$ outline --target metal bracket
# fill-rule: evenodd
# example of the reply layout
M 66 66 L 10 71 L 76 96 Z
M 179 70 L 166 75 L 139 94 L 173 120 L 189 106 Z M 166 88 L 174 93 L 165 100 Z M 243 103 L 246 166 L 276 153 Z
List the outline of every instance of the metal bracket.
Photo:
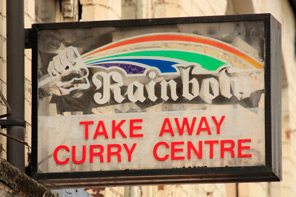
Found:
M 26 127 L 26 122 L 25 120 L 15 119 L 6 119 L 4 120 L 0 120 L 0 128 L 7 128 L 9 126 L 13 126 L 11 125 L 18 126 Z M 5 105 L 6 105 L 7 109 L 7 113 L 5 114 L 0 115 L 0 118 L 6 117 L 10 116 L 12 111 L 10 106 L 6 99 L 5 100 L 4 96 L 0 90 L 0 96 Z
M 29 49 L 32 48 L 32 29 L 24 29 L 24 31 L 25 37 L 24 35 L 25 41 L 25 49 Z
M 20 126 L 25 128 L 26 126 L 26 122 L 27 121 L 18 119 L 15 119 L 11 120 L 0 120 L 0 124 L 1 128 L 7 128 L 9 126 Z

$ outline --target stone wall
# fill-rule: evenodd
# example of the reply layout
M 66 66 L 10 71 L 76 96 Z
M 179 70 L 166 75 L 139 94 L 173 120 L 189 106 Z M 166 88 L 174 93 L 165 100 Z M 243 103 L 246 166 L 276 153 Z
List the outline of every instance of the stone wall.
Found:
M 25 140 L 31 147 L 31 119 L 32 99 L 31 76 L 32 58 L 31 49 L 25 49 L 24 59 L 25 65 L 25 113 L 26 127 Z M 36 22 L 35 15 L 35 1 L 33 0 L 24 0 L 24 11 L 25 17 L 24 15 L 25 24 L 24 22 L 25 28 L 31 28 L 31 24 Z M 25 148 L 25 166 L 29 165 L 28 156 L 30 150 L 27 148 Z
M 49 6 L 45 0 L 43 5 L 39 1 L 29 0 L 25 0 L 25 28 L 30 28 L 32 23 L 36 21 L 41 22 L 48 19 L 47 22 L 60 21 L 75 21 L 79 19 L 79 4 L 81 7 L 80 21 L 150 18 L 169 17 L 200 16 L 234 14 L 271 13 L 282 23 L 283 73 L 283 124 L 282 128 L 283 136 L 283 181 L 280 183 L 240 183 L 238 186 L 238 193 L 240 197 L 257 196 L 269 196 L 273 197 L 282 196 L 292 196 L 296 194 L 296 188 L 294 184 L 296 180 L 296 114 L 293 113 L 296 106 L 296 86 L 293 82 L 296 75 L 295 48 L 295 17 L 291 8 L 288 0 L 209 0 L 205 1 L 193 0 L 85 0 L 69 0 L 51 1 L 53 10 L 43 15 L 43 19 L 34 13 L 44 13 L 44 6 Z M 172 185 L 160 186 L 101 188 L 93 188 L 86 190 L 90 193 L 111 196 L 184 196 L 235 196 L 236 192 L 236 185 L 234 184 L 212 184 L 190 185 Z M 0 5 L 0 90 L 5 96 L 7 91 L 6 88 L 6 0 L 1 0 Z M 25 141 L 30 143 L 31 137 L 31 50 L 26 48 L 24 57 L 25 59 L 25 102 L 26 136 Z M 6 113 L 4 103 L 0 100 L 0 114 Z M 3 147 L 6 147 L 6 138 L 0 136 L 0 142 Z M 2 152 L 1 158 L 6 158 L 5 152 Z
M 6 84 L 7 84 L 6 69 L 7 58 L 6 51 L 6 5 L 6 1 L 1 1 L 0 4 L 0 51 L 0 90 L 5 97 L 6 99 L 6 91 L 7 93 Z M 6 114 L 6 107 L 1 98 L 0 101 L 0 114 Z M 6 146 L 6 138 L 0 136 L 0 144 L 4 149 Z M 6 158 L 6 155 L 4 151 L 1 151 L 1 157 Z M 5 133 L 6 131 L 3 129 L 4 130 L 0 130 Z
M 103 20 L 131 19 L 148 18 L 176 17 L 195 16 L 215 15 L 219 14 L 222 15 L 226 13 L 227 1 L 223 0 L 218 1 L 214 0 L 203 1 L 187 0 L 153 0 L 149 1 L 143 0 L 122 0 L 121 5 L 115 0 L 80 0 L 82 7 L 82 21 Z M 184 196 L 192 197 L 195 196 L 213 196 L 217 197 L 230 196 L 234 196 L 235 189 L 234 191 L 235 184 L 228 184 L 227 186 L 224 184 L 206 184 L 202 185 L 175 185 L 157 186 L 108 188 L 99 191 L 106 196 L 150 196 L 158 197 L 167 196 L 173 197 Z M 95 194 L 96 188 L 87 190 L 91 193 Z
M 296 105 L 294 97 L 296 87 L 292 82 L 295 75 L 294 42 L 295 26 L 294 16 L 288 1 L 272 0 L 272 2 L 265 0 L 226 0 L 219 1 L 211 0 L 207 1 L 179 0 L 153 0 L 149 1 L 139 0 L 121 0 L 121 19 L 149 18 L 170 17 L 198 16 L 213 15 L 236 14 L 271 13 L 282 23 L 283 33 L 283 61 L 284 65 L 283 70 L 284 79 L 283 84 L 283 171 L 284 181 L 281 183 L 249 183 L 239 184 L 238 189 L 239 196 L 287 196 L 291 195 L 293 189 L 292 185 L 295 175 L 291 169 L 296 163 L 291 155 L 295 149 L 295 134 L 294 130 L 296 121 L 295 116 L 292 112 Z M 196 194 L 200 191 L 204 191 L 203 195 L 214 194 L 217 196 L 225 196 L 227 190 L 233 191 L 234 185 L 229 186 L 219 185 L 216 189 L 216 185 L 197 185 L 187 186 L 179 185 L 177 186 L 170 186 L 163 190 L 152 188 L 154 195 L 163 194 L 166 196 L 173 191 L 177 193 L 183 190 L 183 194 L 190 195 L 190 191 Z M 107 14 L 99 13 L 105 16 L 99 20 L 109 20 L 118 19 L 120 11 L 111 13 L 111 9 L 108 5 L 102 6 L 107 1 L 92 1 L 82 0 L 82 20 L 97 20 L 98 16 L 90 13 L 84 14 L 86 4 L 88 10 L 95 9 L 95 5 L 103 7 Z M 224 192 L 216 192 L 217 188 L 224 188 Z M 140 190 L 139 188 L 132 190 L 134 191 Z M 109 5 L 113 1 L 108 1 Z M 207 188 L 212 187 L 211 191 Z
M 291 196 L 295 195 L 295 189 L 293 181 L 295 181 L 295 166 L 296 164 L 294 156 L 296 147 L 295 140 L 295 125 L 296 121 L 294 112 L 296 105 L 295 97 L 296 95 L 296 87 L 293 81 L 296 75 L 295 48 L 295 17 L 288 0 L 284 0 L 280 1 L 276 0 L 252 0 L 252 4 L 254 5 L 254 13 L 271 13 L 282 25 L 282 48 L 283 62 L 282 73 L 283 71 L 282 79 L 282 131 L 282 155 L 283 181 L 280 183 L 256 183 L 240 184 L 240 188 L 242 189 L 246 186 L 248 192 L 244 191 L 244 196 L 264 196 L 260 194 L 265 194 L 265 196 Z M 249 193 L 249 195 L 245 194 Z

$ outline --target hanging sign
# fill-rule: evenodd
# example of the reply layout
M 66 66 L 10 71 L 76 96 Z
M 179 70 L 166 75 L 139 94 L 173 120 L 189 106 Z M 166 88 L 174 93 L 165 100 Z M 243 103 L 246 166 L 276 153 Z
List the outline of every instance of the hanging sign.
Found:
M 33 79 L 33 176 L 50 187 L 64 187 L 76 185 L 110 185 L 241 181 L 280 180 L 280 118 L 280 73 L 281 65 L 280 42 L 280 25 L 271 15 L 255 15 L 214 17 L 161 19 L 91 22 L 56 24 L 35 24 L 32 29 L 34 34 L 33 59 L 34 64 Z

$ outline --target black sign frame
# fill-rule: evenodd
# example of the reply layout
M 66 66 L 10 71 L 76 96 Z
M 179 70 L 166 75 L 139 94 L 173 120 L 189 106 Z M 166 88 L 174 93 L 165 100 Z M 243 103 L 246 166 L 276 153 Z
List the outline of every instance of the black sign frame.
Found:
M 32 24 L 32 62 L 33 67 L 32 72 L 32 85 L 33 89 L 32 104 L 32 170 L 31 177 L 36 179 L 50 188 L 61 188 L 80 187 L 103 186 L 136 185 L 167 184 L 228 182 L 245 182 L 268 181 L 277 181 L 281 180 L 282 173 L 281 156 L 282 156 L 281 149 L 281 66 L 282 62 L 281 55 L 281 26 L 277 20 L 270 14 L 258 14 L 254 15 L 222 16 L 198 17 L 170 18 L 154 19 L 126 20 L 86 22 L 62 23 Z M 38 112 L 37 99 L 38 87 L 37 74 L 38 52 L 38 32 L 42 30 L 51 30 L 73 28 L 86 28 L 97 27 L 118 26 L 123 27 L 127 26 L 148 25 L 157 25 L 183 23 L 211 23 L 234 22 L 240 21 L 263 21 L 264 25 L 266 44 L 265 50 L 266 55 L 265 74 L 265 135 L 266 165 L 253 167 L 229 167 L 209 168 L 205 167 L 195 168 L 167 169 L 124 170 L 116 171 L 102 171 L 59 173 L 42 173 L 38 172 L 37 127 Z

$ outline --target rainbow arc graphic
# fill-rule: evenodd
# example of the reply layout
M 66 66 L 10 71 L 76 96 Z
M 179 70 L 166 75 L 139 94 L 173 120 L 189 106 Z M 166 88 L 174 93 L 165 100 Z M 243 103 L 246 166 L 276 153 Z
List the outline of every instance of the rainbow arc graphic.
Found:
M 216 71 L 228 64 L 235 66 L 238 64 L 232 64 L 229 60 L 239 59 L 240 64 L 240 68 L 251 70 L 264 69 L 263 63 L 248 55 L 236 48 L 226 43 L 210 38 L 192 34 L 172 33 L 155 33 L 153 34 L 148 34 L 135 37 L 132 37 L 105 45 L 82 55 L 82 57 L 87 67 L 102 67 L 106 68 L 115 67 L 119 67 L 126 71 L 127 74 L 142 74 L 148 68 L 156 68 L 163 74 L 177 73 L 177 71 L 174 67 L 174 65 L 183 64 L 199 64 L 204 69 L 210 72 Z

